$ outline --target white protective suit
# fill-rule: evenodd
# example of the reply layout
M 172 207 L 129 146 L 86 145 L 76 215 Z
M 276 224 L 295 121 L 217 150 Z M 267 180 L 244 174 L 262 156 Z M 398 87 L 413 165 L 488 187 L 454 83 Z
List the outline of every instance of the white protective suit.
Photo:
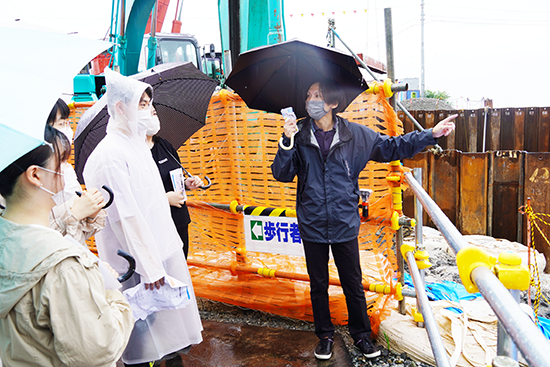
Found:
M 107 221 L 104 229 L 96 235 L 96 239 L 99 256 L 121 274 L 127 271 L 127 262 L 115 254 L 119 248 L 130 253 L 136 259 L 136 274 L 122 286 L 127 289 L 139 283 L 152 283 L 167 275 L 177 279 L 188 285 L 192 302 L 183 309 L 159 311 L 136 323 L 127 348 L 122 357 L 126 364 L 135 364 L 157 360 L 166 355 L 202 341 L 202 327 L 189 272 L 182 250 L 182 243 L 171 217 L 169 206 L 158 169 L 146 144 L 144 128 L 138 125 L 137 113 L 140 98 L 149 85 L 126 77 L 106 69 L 107 101 L 110 118 L 107 128 L 107 135 L 97 146 L 88 159 L 83 172 L 85 182 L 88 187 L 110 186 L 114 194 L 114 202 L 107 210 Z

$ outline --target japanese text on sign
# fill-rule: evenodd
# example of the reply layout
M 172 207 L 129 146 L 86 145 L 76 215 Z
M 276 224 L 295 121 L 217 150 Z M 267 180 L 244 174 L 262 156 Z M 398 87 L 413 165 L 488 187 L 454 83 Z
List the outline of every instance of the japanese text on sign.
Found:
M 302 244 L 296 218 L 288 217 L 271 217 L 253 216 L 245 215 L 244 220 L 246 243 L 246 247 L 248 251 L 254 251 L 281 254 L 304 256 Z

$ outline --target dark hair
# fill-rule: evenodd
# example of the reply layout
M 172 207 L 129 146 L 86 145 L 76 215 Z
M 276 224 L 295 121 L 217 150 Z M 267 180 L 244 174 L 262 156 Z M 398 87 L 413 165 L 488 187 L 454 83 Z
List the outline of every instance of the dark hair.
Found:
M 319 82 L 319 89 L 322 96 L 326 104 L 337 104 L 337 107 L 332 110 L 333 118 L 339 112 L 345 111 L 346 103 L 346 97 L 343 89 L 341 85 L 335 81 L 329 80 L 324 80 Z
M 68 140 L 63 133 L 46 124 L 45 135 L 45 140 L 52 144 L 43 144 L 27 153 L 8 166 L 0 172 L 0 193 L 4 198 L 8 198 L 13 194 L 16 183 L 20 175 L 26 171 L 30 166 L 35 165 L 45 168 L 52 156 L 56 157 L 56 163 L 55 170 L 58 171 L 61 164 L 64 160 L 62 154 L 65 144 L 69 144 Z
M 49 125 L 46 125 L 44 136 L 45 141 L 52 144 L 54 152 L 54 154 L 58 159 L 56 170 L 58 170 L 62 162 L 66 161 L 70 158 L 71 150 L 71 144 L 65 134 Z
M 153 97 L 153 91 L 152 87 L 148 86 L 145 90 L 144 92 L 145 92 L 151 100 Z
M 70 114 L 70 110 L 68 106 L 63 100 L 59 98 L 52 109 L 49 115 L 47 120 L 47 124 L 51 126 L 55 123 L 57 116 L 58 111 L 59 111 L 62 119 L 66 119 L 69 118 Z

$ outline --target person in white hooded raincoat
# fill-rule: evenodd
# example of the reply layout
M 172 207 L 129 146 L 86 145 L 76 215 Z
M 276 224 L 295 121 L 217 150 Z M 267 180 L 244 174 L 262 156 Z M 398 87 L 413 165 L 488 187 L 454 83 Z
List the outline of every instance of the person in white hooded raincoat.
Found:
M 136 274 L 122 285 L 126 289 L 142 283 L 149 288 L 163 286 L 166 275 L 187 284 L 192 302 L 182 309 L 156 311 L 144 320 L 137 320 L 127 348 L 121 358 L 126 365 L 148 363 L 202 341 L 202 325 L 188 269 L 182 249 L 182 243 L 171 217 L 169 205 L 158 169 L 147 146 L 145 137 L 148 124 L 152 123 L 149 99 L 145 92 L 149 85 L 106 69 L 107 103 L 110 117 L 107 127 L 107 134 L 87 159 L 83 173 L 85 184 L 90 187 L 110 186 L 114 194 L 114 202 L 107 210 L 107 221 L 104 229 L 95 236 L 99 257 L 110 264 L 118 273 L 124 273 L 128 263 L 115 254 L 119 248 L 131 254 L 136 260 Z

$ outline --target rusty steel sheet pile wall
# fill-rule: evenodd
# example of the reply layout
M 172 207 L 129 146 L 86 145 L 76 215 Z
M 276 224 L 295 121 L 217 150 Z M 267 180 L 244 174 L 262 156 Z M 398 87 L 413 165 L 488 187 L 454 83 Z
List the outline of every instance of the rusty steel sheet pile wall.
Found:
M 513 108 L 437 111 L 409 111 L 427 129 L 450 114 L 458 114 L 455 131 L 445 138 L 440 138 L 439 143 L 445 151 L 436 155 L 431 152 L 425 152 L 406 162 L 405 166 L 420 167 L 426 169 L 424 185 L 428 192 L 445 213 L 463 234 L 479 234 L 502 238 L 526 244 L 526 224 L 517 209 L 525 204 L 528 197 L 532 199 L 532 205 L 535 212 L 550 214 L 550 201 L 548 197 L 550 180 L 546 175 L 549 169 L 548 158 L 550 151 L 550 107 L 533 107 L 529 108 Z M 537 249 L 545 254 L 548 263 L 546 271 L 550 271 L 550 249 L 541 234 L 537 233 L 535 239 Z M 412 197 L 406 192 L 404 196 L 405 213 L 411 215 L 413 211 Z M 412 122 L 400 111 L 397 116 L 402 120 L 406 133 L 414 129 Z M 545 236 L 550 237 L 550 230 L 547 226 L 543 229 Z M 433 226 L 428 217 L 426 223 Z
M 188 192 L 188 203 L 192 220 L 189 230 L 190 238 L 189 264 L 196 294 L 201 297 L 299 319 L 312 321 L 308 282 L 266 277 L 255 274 L 236 271 L 236 266 L 263 267 L 305 276 L 307 272 L 304 257 L 246 251 L 243 224 L 243 213 L 235 214 L 213 207 L 209 204 L 228 204 L 235 199 L 240 204 L 294 209 L 296 184 L 278 182 L 273 179 L 270 167 L 278 148 L 277 144 L 282 133 L 284 121 L 280 115 L 249 109 L 237 94 L 222 90 L 212 97 L 205 126 L 189 139 L 178 151 L 185 168 L 193 174 L 212 178 L 211 189 Z M 360 187 L 374 189 L 370 202 L 370 218 L 362 224 L 359 238 L 364 281 L 370 283 L 384 283 L 395 287 L 396 263 L 394 249 L 394 233 L 389 226 L 392 203 L 386 179 L 390 165 L 370 163 L 360 176 Z M 402 133 L 403 127 L 384 97 L 366 94 L 360 95 L 341 115 L 351 121 L 363 124 L 383 133 L 393 135 Z M 393 297 L 366 292 L 369 310 L 375 328 L 394 305 Z M 329 286 L 332 320 L 339 325 L 347 322 L 347 311 L 343 294 L 340 286 Z M 338 278 L 337 269 L 330 260 L 330 277 Z
M 526 220 L 519 210 L 530 198 L 532 207 L 535 213 L 550 214 L 550 153 L 544 152 L 538 153 L 512 150 L 504 151 L 492 151 L 484 153 L 465 153 L 455 150 L 447 150 L 440 154 L 435 154 L 431 151 L 421 153 L 411 159 L 404 160 L 405 167 L 423 167 L 423 175 L 428 179 L 422 181 L 425 189 L 462 234 L 486 235 L 527 244 Z M 535 232 L 535 246 L 539 252 L 544 253 L 547 261 L 546 272 L 550 272 L 550 247 L 543 237 L 550 238 L 550 226 L 541 226 L 542 234 Z M 404 213 L 410 217 L 414 214 L 413 198 L 411 192 L 404 192 Z M 425 217 L 425 224 L 434 227 L 433 223 Z
M 526 203 L 529 197 L 531 200 L 531 205 L 535 213 L 550 214 L 550 153 L 528 153 L 525 157 L 524 194 L 523 195 L 524 203 Z M 550 227 L 538 223 L 543 233 L 545 238 L 539 232 L 535 231 L 535 238 L 534 238 L 536 249 L 540 252 L 544 253 L 547 261 L 545 272 L 550 273 L 550 247 L 546 240 L 550 238 Z M 527 234 L 525 229 L 526 227 L 524 220 L 523 227 L 523 244 L 527 243 L 526 238 Z M 549 218 L 545 218 L 547 222 Z
M 550 107 L 531 107 L 529 108 L 510 108 L 466 110 L 428 111 L 410 111 L 414 118 L 425 128 L 432 128 L 435 122 L 439 121 L 452 114 L 458 114 L 456 121 L 456 130 L 446 138 L 441 138 L 439 144 L 446 150 L 457 150 L 471 153 L 488 151 L 517 150 L 532 152 L 550 152 Z M 415 130 L 411 120 L 400 110 L 397 115 L 404 125 L 405 133 Z

